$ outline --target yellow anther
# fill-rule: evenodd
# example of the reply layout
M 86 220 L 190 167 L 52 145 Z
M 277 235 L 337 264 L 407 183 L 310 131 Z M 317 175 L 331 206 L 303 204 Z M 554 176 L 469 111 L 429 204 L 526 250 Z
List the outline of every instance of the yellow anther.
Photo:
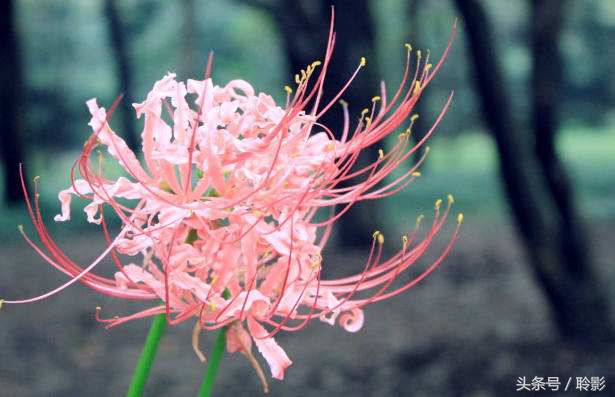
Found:
M 326 145 L 325 150 L 328 152 L 330 152 L 334 150 L 334 146 L 335 147 L 333 142 L 330 142 Z
M 323 258 L 321 254 L 319 253 L 315 253 L 317 254 L 310 255 L 310 259 L 311 258 L 313 263 L 316 262 L 322 262 Z
M 40 179 L 40 175 L 39 177 L 38 175 L 34 177 L 33 180 L 36 184 Z
M 373 234 L 373 238 L 376 239 L 381 233 L 380 231 L 376 230 Z
M 320 253 L 316 253 L 318 254 L 312 255 L 312 261 L 311 265 L 310 265 L 312 269 L 316 269 L 320 267 L 323 259 L 322 255 Z
M 429 63 L 425 65 L 425 70 L 428 71 L 431 69 L 432 65 L 433 64 Z
M 426 146 L 424 152 L 426 154 L 428 154 L 430 151 L 430 146 Z
M 215 303 L 210 301 L 208 304 L 208 307 L 212 313 L 213 312 L 215 311 L 217 307 Z
M 416 220 L 416 226 L 420 225 L 423 219 L 424 219 L 424 215 L 422 214 L 418 216 Z
M 407 43 L 404 44 L 404 45 L 408 52 L 412 51 L 412 47 L 411 44 Z
M 365 57 L 361 57 L 360 60 L 360 66 L 362 67 L 366 66 L 366 59 Z
M 299 75 L 300 74 L 295 74 L 295 82 L 296 84 L 300 84 L 301 82 Z
M 381 97 L 379 96 L 375 96 L 372 98 L 372 102 L 375 102 L 373 103 L 380 101 L 381 99 Z
M 457 223 L 461 224 L 462 223 L 464 219 L 464 215 L 463 213 L 459 213 L 457 216 Z
M 403 235 L 401 239 L 402 239 L 403 248 L 405 249 L 407 247 L 408 243 L 408 237 L 405 235 Z
M 100 312 L 102 310 L 101 306 L 96 306 L 95 310 L 98 312 Z
M 19 223 L 18 228 L 21 233 L 24 233 L 24 226 L 21 224 L 20 225 Z
M 317 60 L 318 61 L 315 61 L 310 65 L 314 68 L 321 65 L 321 61 Z
M 447 199 L 448 197 L 448 203 L 449 205 L 454 203 L 454 198 L 452 194 L 448 194 Z
M 367 117 L 365 118 L 366 122 L 366 127 L 368 127 L 368 129 L 371 125 L 372 121 L 371 117 Z
M 417 50 L 417 58 L 420 59 L 421 57 L 421 50 Z
M 435 209 L 438 210 L 439 210 L 440 207 L 442 203 L 442 199 L 437 199 L 435 203 Z
M 165 180 L 164 180 L 160 182 L 159 187 L 161 189 L 165 191 L 165 192 L 172 193 L 173 191 L 170 186 L 168 182 Z
M 382 245 L 384 242 L 384 235 L 382 234 L 378 234 L 377 239 L 379 244 Z
M 301 72 L 301 79 L 302 81 L 305 80 L 305 79 L 307 75 L 306 76 L 306 71 L 302 69 L 301 68 L 300 74 Z
M 411 176 L 415 177 L 419 177 L 423 174 L 420 173 L 422 172 L 416 171 L 412 173 Z
M 348 106 L 348 102 L 342 99 L 340 100 L 339 101 L 340 105 L 344 106 L 342 107 L 346 107 Z
M 383 149 L 379 149 L 378 151 L 379 155 L 379 158 L 380 160 L 384 158 L 384 151 Z
M 1 310 L 4 303 L 4 300 L 2 299 L 0 299 L 0 308 Z
M 416 81 L 415 84 L 415 86 L 413 90 L 413 95 L 417 95 L 420 92 L 421 88 L 421 83 L 420 81 Z
M 419 114 L 413 114 L 410 119 L 410 120 L 413 124 L 419 117 Z
M 218 280 L 218 275 L 214 274 L 212 277 L 211 283 L 210 284 L 211 286 L 215 285 Z
M 292 94 L 293 91 L 291 87 L 287 85 L 286 86 L 285 84 L 284 89 L 288 94 Z
M 364 108 L 361 112 L 361 116 L 363 117 L 364 116 L 368 113 L 369 113 L 369 109 L 368 108 Z
M 258 217 L 260 217 L 264 215 L 265 214 L 261 211 L 259 210 L 255 210 L 251 212 L 253 213 L 252 214 Z

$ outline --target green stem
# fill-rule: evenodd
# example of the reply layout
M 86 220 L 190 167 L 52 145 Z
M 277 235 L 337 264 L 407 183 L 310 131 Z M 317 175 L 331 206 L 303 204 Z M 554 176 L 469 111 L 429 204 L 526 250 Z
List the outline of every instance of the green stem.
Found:
M 141 397 L 143 394 L 143 390 L 155 358 L 159 343 L 164 333 L 166 325 L 166 315 L 163 313 L 155 316 L 151 326 L 132 378 L 126 397 Z
M 225 348 L 227 327 L 223 327 L 219 332 L 207 367 L 207 371 L 199 392 L 199 397 L 207 397 L 211 396 L 213 386 L 220 364 L 223 353 Z

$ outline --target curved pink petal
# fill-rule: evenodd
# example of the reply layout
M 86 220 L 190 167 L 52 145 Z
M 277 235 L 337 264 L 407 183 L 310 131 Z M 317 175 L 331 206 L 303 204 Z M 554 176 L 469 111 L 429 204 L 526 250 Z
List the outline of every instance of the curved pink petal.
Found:
M 275 341 L 273 337 L 265 337 L 268 333 L 262 325 L 252 317 L 250 316 L 247 320 L 249 330 L 259 351 L 263 355 L 269 366 L 271 371 L 272 377 L 282 380 L 284 377 L 284 372 L 292 363 L 284 351 Z

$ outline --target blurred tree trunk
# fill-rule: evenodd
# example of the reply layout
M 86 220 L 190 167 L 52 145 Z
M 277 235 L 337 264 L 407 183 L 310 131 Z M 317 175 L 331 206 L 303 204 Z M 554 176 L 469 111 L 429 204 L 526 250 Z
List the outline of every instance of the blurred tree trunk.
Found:
M 180 46 L 180 54 L 181 58 L 179 62 L 180 66 L 181 79 L 195 78 L 199 78 L 202 76 L 194 76 L 193 74 L 195 70 L 194 57 L 196 42 L 196 25 L 195 4 L 195 0 L 182 0 L 182 20 Z M 204 65 L 199 65 L 199 68 L 204 68 Z
M 140 141 L 137 135 L 134 120 L 132 103 L 133 103 L 131 68 L 126 46 L 126 32 L 119 13 L 117 0 L 105 0 L 104 5 L 105 18 L 107 22 L 110 41 L 115 59 L 116 69 L 120 89 L 123 93 L 123 99 L 121 104 L 119 105 L 118 110 L 121 115 L 124 129 L 124 138 L 127 144 L 133 151 L 137 151 L 140 147 Z
M 603 289 L 599 288 L 598 281 L 592 271 L 591 255 L 578 211 L 574 202 L 574 195 L 565 169 L 556 151 L 556 136 L 559 126 L 558 113 L 562 71 L 562 59 L 558 48 L 565 2 L 561 0 L 532 0 L 532 38 L 533 66 L 532 70 L 533 122 L 536 155 L 549 190 L 556 212 L 557 241 L 559 245 L 560 260 L 558 272 L 552 280 L 545 280 L 548 288 L 552 288 L 553 299 L 561 308 L 559 322 L 564 332 L 571 335 L 583 336 L 589 327 L 592 333 L 606 339 L 611 328 L 607 299 Z M 550 281 L 555 285 L 548 285 Z
M 560 333 L 567 338 L 588 341 L 606 341 L 612 329 L 604 298 L 584 261 L 576 267 L 570 267 L 567 250 L 563 250 L 559 236 L 564 223 L 559 222 L 558 205 L 549 193 L 548 188 L 540 176 L 540 166 L 531 152 L 528 137 L 522 135 L 513 117 L 497 55 L 493 45 L 494 37 L 487 16 L 479 0 L 454 0 L 465 22 L 464 26 L 472 55 L 476 82 L 486 123 L 495 138 L 504 185 L 520 235 L 527 248 L 536 276 L 547 297 Z M 541 66 L 548 73 L 545 61 L 541 56 Z M 594 293 L 588 292 L 585 285 L 590 286 Z
M 11 0 L 6 0 L 0 2 L 0 97 L 0 119 L 1 123 L 0 140 L 0 148 L 2 157 L 5 187 L 5 198 L 8 203 L 15 203 L 21 201 L 23 197 L 18 169 L 19 162 L 24 162 L 24 152 L 20 138 L 23 128 L 22 118 L 24 114 L 23 107 L 23 79 L 16 25 L 15 1 Z
M 306 0 L 242 0 L 243 3 L 257 6 L 269 12 L 279 27 L 284 46 L 289 62 L 289 83 L 292 76 L 315 60 L 322 59 L 325 51 L 330 19 L 331 6 L 335 7 L 336 18 L 335 23 L 336 39 L 334 52 L 328 74 L 322 104 L 326 104 L 344 84 L 358 65 L 361 56 L 366 56 L 369 66 L 363 69 L 343 97 L 348 102 L 351 115 L 351 124 L 355 120 L 352 115 L 358 115 L 361 109 L 371 106 L 371 97 L 380 94 L 378 75 L 375 59 L 375 36 L 368 0 L 322 0 L 318 1 Z M 373 222 L 379 218 L 376 201 L 367 200 L 356 205 L 340 220 L 339 232 L 342 237 L 339 243 L 348 248 L 363 247 L 377 225 Z M 326 125 L 335 133 L 341 135 L 343 120 L 341 106 L 335 105 L 321 120 Z M 373 159 L 377 157 L 376 148 L 369 149 L 357 162 L 364 165 L 367 157 Z

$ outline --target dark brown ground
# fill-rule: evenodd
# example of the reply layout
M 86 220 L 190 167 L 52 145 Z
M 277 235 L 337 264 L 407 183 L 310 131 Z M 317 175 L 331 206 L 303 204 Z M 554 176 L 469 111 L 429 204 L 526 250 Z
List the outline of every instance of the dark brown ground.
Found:
M 271 396 L 488 396 L 525 395 L 515 392 L 517 377 L 558 376 L 564 381 L 570 376 L 605 376 L 607 387 L 602 395 L 615 395 L 615 348 L 576 346 L 560 342 L 555 338 L 545 302 L 535 284 L 511 230 L 493 225 L 486 227 L 468 223 L 458 245 L 443 266 L 422 285 L 387 302 L 372 305 L 366 311 L 366 325 L 355 335 L 317 321 L 298 333 L 278 335 L 277 339 L 294 362 L 283 382 L 271 381 Z M 4 307 L 0 313 L 0 396 L 121 396 L 125 392 L 148 326 L 149 321 L 138 321 L 107 331 L 93 319 L 95 305 L 100 304 L 108 315 L 127 313 L 140 306 L 101 297 L 82 286 L 75 286 L 61 294 L 38 304 Z M 204 369 L 192 352 L 190 343 L 191 323 L 167 329 L 145 396 L 195 396 Z M 62 280 L 37 258 L 23 242 L 11 242 L 0 245 L 0 297 L 22 297 L 48 290 Z M 216 388 L 217 395 L 233 396 L 258 395 L 260 391 L 257 379 L 243 356 L 225 356 Z M 615 286 L 615 237 L 612 224 L 592 226 L 592 239 L 603 283 Z M 98 237 L 83 236 L 63 240 L 74 257 L 84 262 L 99 250 Z M 363 254 L 337 254 L 327 256 L 325 266 L 360 267 Z M 596 392 L 567 391 L 566 396 L 591 395 Z M 210 350 L 214 338 L 208 336 L 203 345 Z M 559 395 L 546 390 L 538 395 Z M 615 303 L 614 289 L 610 287 L 611 299 Z

